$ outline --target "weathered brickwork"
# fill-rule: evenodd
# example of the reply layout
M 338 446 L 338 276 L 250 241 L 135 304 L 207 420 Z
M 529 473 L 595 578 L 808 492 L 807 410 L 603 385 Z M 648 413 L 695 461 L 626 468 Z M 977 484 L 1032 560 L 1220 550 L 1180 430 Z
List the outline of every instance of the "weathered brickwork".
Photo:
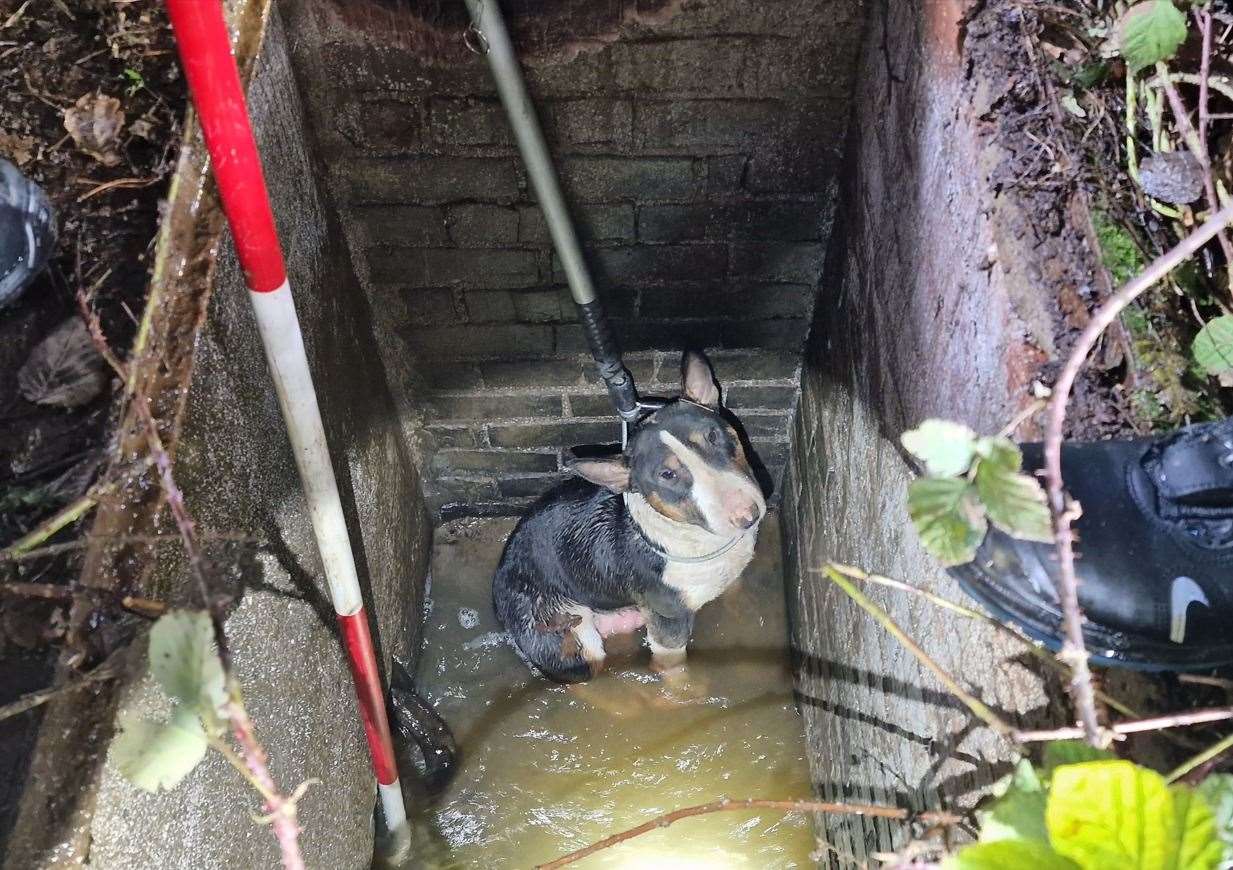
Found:
M 526 56 L 527 75 L 602 297 L 643 388 L 668 390 L 669 352 L 688 346 L 745 353 L 721 354 L 720 372 L 740 409 L 756 409 L 750 429 L 773 477 L 780 473 L 799 360 L 822 271 L 865 3 L 860 0 L 545 0 L 503 3 L 515 41 Z M 583 357 L 588 349 L 485 62 L 461 48 L 460 14 L 444 8 L 420 22 L 414 1 L 401 19 L 375 0 L 343 5 L 290 0 L 304 89 L 310 96 L 320 149 L 344 217 L 355 267 L 374 310 L 376 347 L 393 376 L 407 433 L 420 446 L 430 502 L 441 513 L 515 512 L 560 474 L 547 460 L 568 447 L 616 437 L 609 409 Z
M 997 432 L 1029 397 L 1016 357 L 1032 332 L 1016 305 L 1015 287 L 1040 287 L 1024 277 L 1039 265 L 1009 255 L 996 239 L 997 202 L 985 173 L 997 156 L 981 115 L 971 109 L 972 94 L 987 92 L 986 71 L 961 54 L 960 27 L 963 0 L 890 0 L 875 10 L 862 66 L 852 150 L 819 310 L 805 355 L 784 488 L 783 528 L 800 706 L 806 721 L 814 779 L 820 796 L 828 800 L 891 803 L 916 809 L 973 805 L 990 783 L 1010 768 L 1010 745 L 974 719 L 897 641 L 817 570 L 830 561 L 860 566 L 963 601 L 962 590 L 921 548 L 906 516 L 906 490 L 912 474 L 898 445 L 899 434 L 928 416 L 961 420 L 981 432 Z M 1040 724 L 1065 720 L 1031 666 L 1023 666 L 1023 651 L 983 625 L 967 621 L 904 593 L 871 586 L 864 590 L 950 672 L 1011 720 Z M 817 819 L 833 866 L 866 866 L 875 854 L 901 848 L 911 835 L 906 828 L 879 820 L 829 816 Z

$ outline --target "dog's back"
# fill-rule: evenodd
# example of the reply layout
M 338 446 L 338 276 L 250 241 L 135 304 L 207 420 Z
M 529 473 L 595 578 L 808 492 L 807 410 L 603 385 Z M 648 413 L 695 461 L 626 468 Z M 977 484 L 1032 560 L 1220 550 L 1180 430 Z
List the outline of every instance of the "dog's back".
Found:
M 569 682 L 588 679 L 591 674 L 587 654 L 583 610 L 610 611 L 633 605 L 632 590 L 656 582 L 664 562 L 633 541 L 621 496 L 580 478 L 561 483 L 540 498 L 518 524 L 507 543 L 493 581 L 493 602 L 497 617 L 523 655 L 550 678 Z M 577 650 L 571 648 L 570 635 L 580 636 Z

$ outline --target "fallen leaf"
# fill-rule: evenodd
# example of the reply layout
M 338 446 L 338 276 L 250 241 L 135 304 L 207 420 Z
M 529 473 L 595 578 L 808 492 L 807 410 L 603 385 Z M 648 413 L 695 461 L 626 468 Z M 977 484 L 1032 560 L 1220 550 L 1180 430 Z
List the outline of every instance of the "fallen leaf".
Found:
M 107 385 L 106 364 L 93 345 L 88 329 L 80 319 L 74 317 L 65 321 L 37 345 L 17 375 L 20 394 L 30 402 L 66 408 L 74 408 L 88 403 L 97 397 Z
M 1202 163 L 1189 150 L 1172 152 L 1159 152 L 1141 161 L 1139 174 L 1141 186 L 1148 195 L 1160 201 L 1175 205 L 1189 204 L 1199 199 L 1204 190 L 1204 177 Z
M 64 126 L 79 148 L 107 166 L 114 166 L 121 161 L 116 149 L 126 119 L 119 100 L 102 94 L 86 94 L 79 99 L 75 105 L 64 112 Z
M 37 144 L 34 138 L 17 134 L 9 134 L 0 130 L 0 156 L 5 157 L 18 166 L 24 166 L 33 158 Z

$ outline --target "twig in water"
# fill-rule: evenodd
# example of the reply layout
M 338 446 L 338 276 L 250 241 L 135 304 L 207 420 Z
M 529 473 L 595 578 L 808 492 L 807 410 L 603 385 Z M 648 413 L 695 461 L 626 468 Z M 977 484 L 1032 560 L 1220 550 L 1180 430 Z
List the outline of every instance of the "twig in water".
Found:
M 576 862 L 597 852 L 655 830 L 666 828 L 680 819 L 719 812 L 753 809 L 773 809 L 788 812 L 807 812 L 840 815 L 857 815 L 907 821 L 916 821 L 933 825 L 956 825 L 965 821 L 961 815 L 943 811 L 928 811 L 917 813 L 902 808 L 876 805 L 834 803 L 803 800 L 725 799 L 689 807 L 664 814 L 623 832 L 616 834 L 544 864 L 536 865 L 535 870 L 554 870 Z
M 888 614 L 856 588 L 852 583 L 836 566 L 828 564 L 823 573 L 837 585 L 859 606 L 867 612 L 903 645 L 927 668 L 941 681 L 946 688 L 976 716 L 997 733 L 1008 738 L 1013 737 L 1014 728 L 986 705 L 967 691 L 906 633 Z
M 1077 509 L 1064 493 L 1061 469 L 1062 433 L 1070 394 L 1078 374 L 1100 336 L 1130 302 L 1161 280 L 1173 269 L 1193 255 L 1233 220 L 1233 204 L 1222 209 L 1172 249 L 1151 263 L 1141 274 L 1125 283 L 1096 311 L 1078 338 L 1054 387 L 1048 410 L 1044 443 L 1046 488 L 1054 526 L 1055 545 L 1059 562 L 1058 593 L 1063 611 L 1064 639 L 1062 658 L 1072 667 L 1071 694 L 1086 741 L 1098 746 L 1101 738 L 1088 659 L 1082 632 L 1082 615 L 1078 600 L 1071 525 Z

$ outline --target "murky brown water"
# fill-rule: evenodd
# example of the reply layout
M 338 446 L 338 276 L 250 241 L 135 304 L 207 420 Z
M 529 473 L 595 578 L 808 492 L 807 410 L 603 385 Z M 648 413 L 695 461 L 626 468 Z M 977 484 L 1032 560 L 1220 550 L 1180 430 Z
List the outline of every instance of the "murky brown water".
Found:
M 647 668 L 648 652 L 634 648 L 579 692 L 536 679 L 501 638 L 489 602 L 489 583 L 510 523 L 492 522 L 439 530 L 433 559 L 432 604 L 418 677 L 422 690 L 453 728 L 465 757 L 450 790 L 415 820 L 414 868 L 523 868 L 542 862 L 667 811 L 724 797 L 809 797 L 810 787 L 801 722 L 792 702 L 777 528 L 769 522 L 762 531 L 757 554 L 739 585 L 701 611 L 691 655 L 692 684 L 687 703 L 675 702 Z M 806 817 L 748 811 L 691 818 L 593 856 L 576 867 L 692 870 L 696 868 L 790 868 L 812 866 L 808 856 L 814 843 Z

